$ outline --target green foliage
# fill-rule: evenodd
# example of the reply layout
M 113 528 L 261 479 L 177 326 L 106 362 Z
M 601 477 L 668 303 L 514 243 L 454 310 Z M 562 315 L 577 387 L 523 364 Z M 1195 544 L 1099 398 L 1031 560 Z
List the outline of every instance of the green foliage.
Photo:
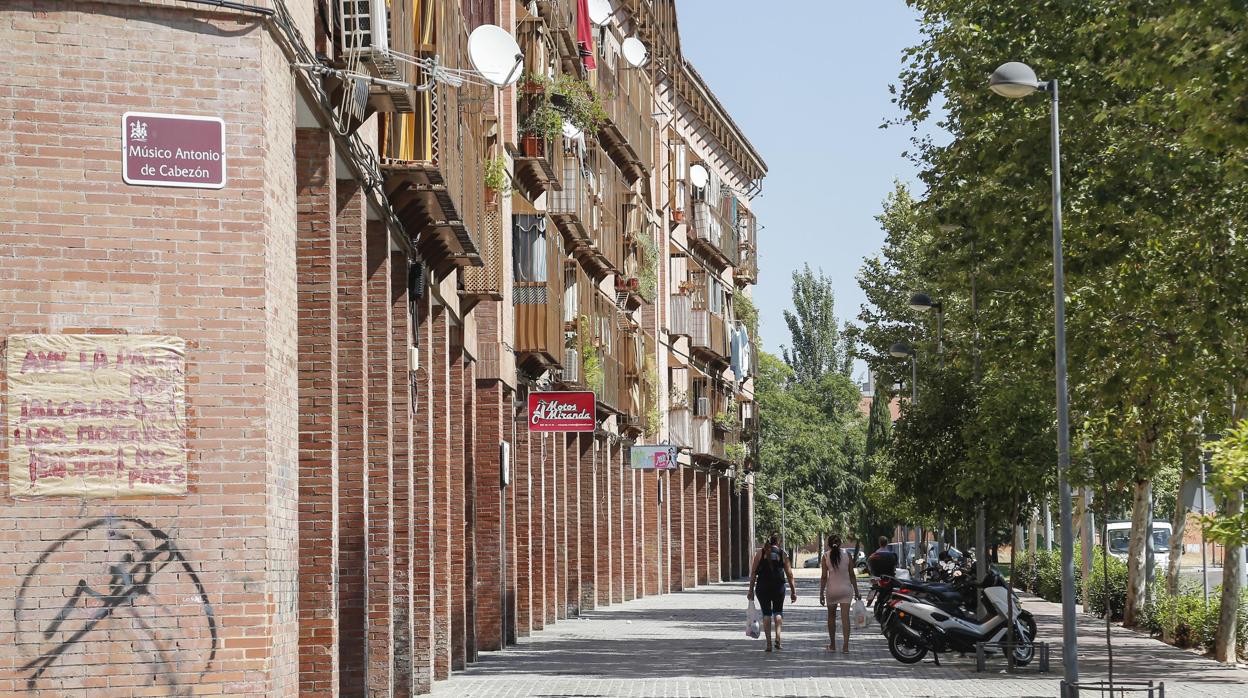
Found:
M 1219 620 L 1219 609 L 1222 591 L 1221 586 L 1211 590 L 1207 605 L 1200 587 L 1191 583 L 1176 595 L 1171 596 L 1166 592 L 1165 585 L 1159 581 L 1154 587 L 1152 601 L 1143 611 L 1141 627 L 1153 634 L 1168 638 L 1174 646 L 1213 651 Z M 1239 655 L 1248 654 L 1248 592 L 1241 594 L 1237 627 L 1236 647 Z
M 508 180 L 506 166 L 506 159 L 499 155 L 498 157 L 490 158 L 485 161 L 484 172 L 484 186 L 489 189 L 504 195 L 509 194 L 511 190 Z
M 739 291 L 734 296 L 733 300 L 734 304 L 733 308 L 736 319 L 742 323 L 748 331 L 751 338 L 755 338 L 759 337 L 759 313 L 751 297 L 746 293 Z
M 883 387 L 877 383 L 868 415 L 868 421 L 866 437 L 866 450 L 868 455 L 874 454 L 887 446 L 891 439 L 892 429 L 892 418 L 890 406 L 890 395 Z
M 1022 556 L 1015 562 L 1016 576 L 1015 585 L 1025 589 L 1050 602 L 1061 603 L 1061 556 L 1058 550 L 1047 551 L 1039 549 L 1034 557 L 1027 555 Z M 1081 567 L 1076 563 L 1075 573 L 1076 603 L 1083 603 L 1083 583 Z M 1080 559 L 1080 546 L 1075 544 L 1075 560 Z
M 744 464 L 747 453 L 747 449 L 745 445 L 738 442 L 730 443 L 725 446 L 725 453 L 727 460 L 739 466 Z
M 553 78 L 538 74 L 531 74 L 525 77 L 525 83 L 540 86 L 540 91 L 529 97 L 532 101 L 529 111 L 521 118 L 520 125 L 521 133 L 536 135 L 547 140 L 557 137 L 561 131 L 565 119 L 587 135 L 595 135 L 609 117 L 600 97 L 589 83 L 569 74 L 560 74 Z
M 834 313 L 834 299 L 831 282 L 821 271 L 817 274 L 804 264 L 803 270 L 792 273 L 794 311 L 784 310 L 784 317 L 790 333 L 792 346 L 782 349 L 784 360 L 794 372 L 797 381 L 807 383 L 818 379 L 830 371 L 848 375 L 852 366 L 853 353 L 846 337 L 842 336 L 839 322 Z
M 1248 490 L 1248 420 L 1244 420 L 1224 438 L 1209 445 L 1212 451 L 1212 467 L 1207 476 L 1208 485 L 1219 505 L 1219 512 L 1206 517 L 1202 521 L 1206 535 L 1209 539 L 1228 546 L 1241 546 L 1248 543 L 1248 512 L 1236 502 L 1233 506 L 1231 500 Z
M 582 379 L 586 386 L 595 393 L 599 393 L 603 390 L 605 377 L 600 351 L 594 342 L 589 319 L 586 315 L 580 315 L 579 322 L 580 352 L 582 364 Z
M 1122 620 L 1126 604 L 1128 573 L 1127 563 L 1112 556 L 1108 556 L 1108 593 L 1106 589 L 1104 566 L 1106 562 L 1103 548 L 1097 546 L 1094 550 L 1091 580 L 1087 586 L 1087 609 L 1103 618 L 1108 611 L 1112 620 L 1118 621 Z
M 647 301 L 653 303 L 655 299 L 658 287 L 658 276 L 659 254 L 657 244 L 648 232 L 644 232 L 637 237 L 639 264 L 639 294 Z

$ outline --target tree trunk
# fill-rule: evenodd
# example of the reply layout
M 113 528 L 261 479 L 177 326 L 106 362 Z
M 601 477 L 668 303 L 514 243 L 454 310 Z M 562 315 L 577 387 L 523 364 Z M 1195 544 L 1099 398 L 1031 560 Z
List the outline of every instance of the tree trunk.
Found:
M 1092 490 L 1089 486 L 1082 490 L 1082 513 L 1078 519 L 1081 531 L 1080 539 L 1081 551 L 1082 577 L 1084 584 L 1084 593 L 1083 597 L 1086 609 L 1088 596 L 1087 592 L 1090 588 L 1092 576 L 1094 537 L 1094 527 L 1091 520 Z
M 1240 570 L 1245 563 L 1243 546 L 1226 546 L 1223 570 L 1223 582 L 1219 613 L 1219 620 L 1215 640 L 1215 659 L 1231 664 L 1237 660 L 1236 654 L 1237 616 L 1240 595 L 1242 591 Z M 1244 501 L 1242 494 L 1226 502 L 1225 516 L 1234 517 L 1243 512 Z
M 1028 537 L 1028 558 L 1034 562 L 1037 551 L 1038 544 L 1038 537 L 1039 515 L 1038 511 L 1033 511 L 1031 516 Z
M 1128 581 L 1123 624 L 1127 627 L 1135 627 L 1137 623 L 1137 616 L 1144 604 L 1147 584 L 1146 554 L 1147 519 L 1151 497 L 1151 480 L 1138 480 L 1134 483 L 1133 512 L 1128 551 Z
M 1193 479 L 1192 475 L 1187 468 L 1183 468 L 1180 473 L 1175 509 L 1171 524 L 1172 528 L 1168 558 L 1166 585 L 1167 594 L 1172 597 L 1177 595 L 1179 591 L 1180 558 L 1184 550 L 1183 540 L 1188 511 L 1182 500 L 1183 492 L 1187 483 Z

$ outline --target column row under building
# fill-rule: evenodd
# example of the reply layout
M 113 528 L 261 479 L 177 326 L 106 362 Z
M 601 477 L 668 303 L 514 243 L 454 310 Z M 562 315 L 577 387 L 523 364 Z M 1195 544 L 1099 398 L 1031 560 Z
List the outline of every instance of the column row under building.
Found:
M 73 47 L 95 36 L 145 36 L 174 68 L 156 68 L 132 41 L 100 49 L 155 89 L 111 86 L 132 111 L 220 112 L 257 94 L 255 106 L 225 119 L 230 165 L 240 176 L 220 190 L 140 190 L 112 178 L 110 162 L 81 170 L 94 190 L 152 211 L 156 224 L 137 222 L 116 249 L 156 249 L 180 223 L 162 212 L 207 205 L 206 229 L 149 256 L 173 296 L 188 256 L 241 255 L 240 269 L 197 287 L 182 312 L 141 320 L 90 295 L 115 280 L 85 281 L 64 302 L 87 308 L 91 319 L 3 314 L 14 334 L 82 331 L 179 334 L 200 366 L 188 384 L 188 462 L 196 469 L 184 498 L 18 500 L 8 515 L 33 541 L 4 549 L 31 564 L 71 517 L 138 519 L 182 535 L 177 560 L 199 589 L 162 600 L 171 619 L 207 613 L 203 628 L 176 619 L 143 631 L 176 660 L 116 664 L 125 633 L 87 633 L 53 649 L 27 630 L 20 606 L 0 689 L 56 689 L 59 695 L 130 695 L 144 687 L 171 694 L 403 696 L 429 692 L 436 681 L 557 622 L 638 598 L 743 577 L 754 543 L 752 478 L 759 425 L 753 397 L 758 318 L 748 294 L 757 276 L 757 226 L 750 205 L 767 170 L 764 162 L 680 49 L 674 0 L 612 0 L 610 19 L 583 30 L 587 3 L 573 0 L 409 0 L 302 3 L 259 2 L 250 10 L 192 3 L 104 1 L 67 7 L 33 0 L 6 11 L 0 36 L 31 56 L 68 81 L 93 57 L 49 56 L 47 25 Z M 475 77 L 467 37 L 486 23 L 504 28 L 521 47 L 520 80 L 499 90 Z M 593 392 L 593 432 L 531 432 L 530 392 Z M 108 94 L 83 102 L 99 124 L 84 126 L 79 147 L 108 149 Z M 633 469 L 631 450 L 648 444 L 678 447 L 678 463 L 669 470 Z M 169 89 L 221 89 L 212 103 L 165 103 Z M 39 170 L 33 155 L 5 147 L 19 179 Z M 49 596 L 70 597 L 81 574 L 67 568 Z M 16 300 L 26 287 L 0 277 L 0 301 Z M 19 237 L 40 218 L 16 219 L 0 232 Z M 216 241 L 212 234 L 243 225 L 247 236 Z M 84 536 L 106 551 L 115 533 Z M 204 298 L 242 297 L 241 304 L 205 305 Z M 646 47 L 644 60 L 625 50 L 629 39 Z M 107 250 L 83 265 L 106 265 Z

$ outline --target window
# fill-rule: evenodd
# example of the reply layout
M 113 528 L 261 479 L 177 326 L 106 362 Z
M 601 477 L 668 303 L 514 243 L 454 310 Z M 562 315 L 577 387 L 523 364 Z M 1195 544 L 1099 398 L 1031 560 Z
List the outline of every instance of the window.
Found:
M 544 216 L 520 214 L 514 216 L 513 229 L 513 271 L 516 282 L 547 282 L 547 242 L 546 233 L 547 221 Z

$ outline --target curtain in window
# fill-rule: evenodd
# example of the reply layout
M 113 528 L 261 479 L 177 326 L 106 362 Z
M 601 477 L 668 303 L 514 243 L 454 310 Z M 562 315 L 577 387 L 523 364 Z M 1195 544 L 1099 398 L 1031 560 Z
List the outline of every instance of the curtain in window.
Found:
M 547 265 L 546 218 L 542 215 L 518 214 L 513 217 L 513 271 L 516 282 L 547 282 Z

